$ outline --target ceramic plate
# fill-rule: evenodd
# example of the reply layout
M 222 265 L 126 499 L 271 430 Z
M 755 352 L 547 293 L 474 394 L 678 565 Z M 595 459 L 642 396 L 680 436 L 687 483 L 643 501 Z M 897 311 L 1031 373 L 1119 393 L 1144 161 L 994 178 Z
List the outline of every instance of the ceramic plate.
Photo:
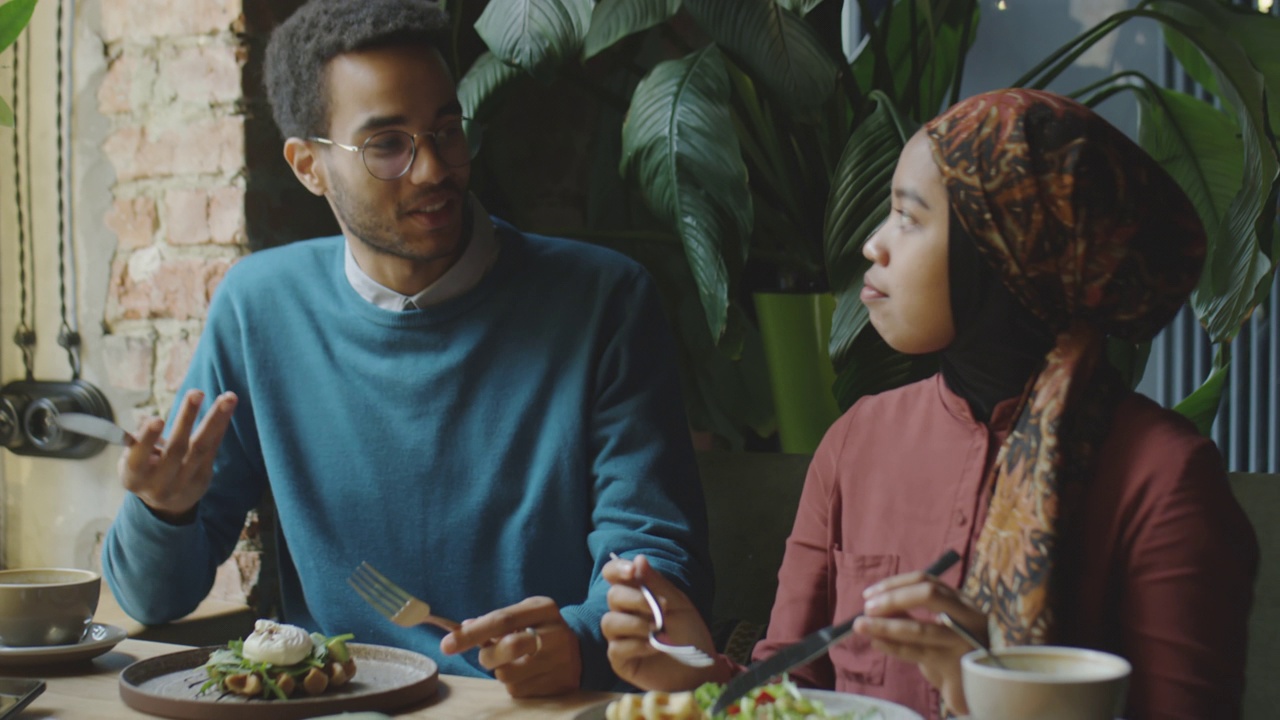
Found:
M 121 674 L 119 684 L 121 697 L 126 705 L 141 712 L 184 720 L 290 720 L 351 711 L 392 711 L 426 699 L 437 691 L 438 667 L 430 658 L 410 651 L 377 645 L 347 643 L 356 664 L 356 674 L 348 684 L 315 697 L 302 696 L 283 701 L 244 697 L 211 691 L 201 695 L 198 691 L 207 678 L 202 666 L 216 647 L 199 648 L 146 659 L 129 666 Z
M 801 694 L 821 703 L 829 714 L 856 713 L 853 717 L 859 720 L 923 720 L 921 715 L 905 707 L 888 701 L 857 695 L 820 690 L 800 689 Z M 608 702 L 587 709 L 575 716 L 574 720 L 605 720 L 605 712 Z
M 127 637 L 126 630 L 112 625 L 93 623 L 85 637 L 81 642 L 69 645 L 23 647 L 0 646 L 0 667 L 22 667 L 51 665 L 86 660 L 107 652 Z

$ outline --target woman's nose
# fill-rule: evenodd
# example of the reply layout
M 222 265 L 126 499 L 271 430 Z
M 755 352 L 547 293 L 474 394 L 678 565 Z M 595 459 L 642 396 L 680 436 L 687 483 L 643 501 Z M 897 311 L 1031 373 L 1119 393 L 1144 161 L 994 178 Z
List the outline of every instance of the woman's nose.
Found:
M 865 258 L 875 264 L 885 264 L 887 257 L 880 236 L 884 226 L 882 224 L 863 245 L 862 252 Z

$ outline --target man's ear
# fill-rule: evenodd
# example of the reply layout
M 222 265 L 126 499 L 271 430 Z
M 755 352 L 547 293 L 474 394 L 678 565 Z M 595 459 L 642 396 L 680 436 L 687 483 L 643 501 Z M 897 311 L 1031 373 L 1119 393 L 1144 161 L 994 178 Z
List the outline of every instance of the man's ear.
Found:
M 320 160 L 313 146 L 308 142 L 296 137 L 291 137 L 286 140 L 283 150 L 284 157 L 301 183 L 311 192 L 318 196 L 324 196 L 327 190 L 327 179 L 324 165 Z

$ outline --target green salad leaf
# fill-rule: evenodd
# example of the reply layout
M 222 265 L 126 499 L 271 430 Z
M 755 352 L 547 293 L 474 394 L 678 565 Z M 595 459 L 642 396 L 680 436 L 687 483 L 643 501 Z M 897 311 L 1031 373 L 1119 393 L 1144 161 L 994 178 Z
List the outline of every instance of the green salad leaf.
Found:
M 753 689 L 743 698 L 712 720 L 872 720 L 882 716 L 877 710 L 831 714 L 817 701 L 802 695 L 798 687 L 784 675 L 780 682 L 761 686 Z M 694 700 L 706 714 L 723 691 L 724 686 L 716 683 L 707 683 L 694 690 Z
M 317 633 L 310 633 L 313 646 L 311 655 L 299 662 L 291 665 L 277 665 L 267 662 L 252 662 L 243 656 L 243 639 L 229 640 L 227 647 L 213 650 L 204 666 L 208 679 L 199 689 L 199 694 L 203 694 L 215 687 L 221 687 L 225 679 L 233 675 L 256 674 L 263 685 L 263 697 L 267 699 L 273 696 L 286 701 L 288 696 L 275 681 L 283 672 L 299 680 L 314 668 L 323 670 L 330 661 L 343 663 L 350 659 L 350 652 L 345 643 L 355 637 L 351 633 L 330 637 Z

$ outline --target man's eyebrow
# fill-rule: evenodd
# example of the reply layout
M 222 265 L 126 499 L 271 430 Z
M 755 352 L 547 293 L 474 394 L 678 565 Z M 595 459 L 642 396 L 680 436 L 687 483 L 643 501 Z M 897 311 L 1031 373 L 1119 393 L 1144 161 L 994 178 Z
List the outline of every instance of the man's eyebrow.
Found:
M 396 115 L 394 116 L 375 116 L 368 119 L 356 129 L 356 133 L 359 134 L 380 130 L 390 127 L 407 124 L 408 118 L 402 115 Z
M 931 209 L 929 204 L 925 201 L 921 194 L 910 188 L 903 188 L 899 187 L 892 190 L 892 195 L 898 199 L 905 199 L 915 203 L 927 210 Z
M 356 129 L 357 134 L 373 132 L 395 126 L 403 126 L 409 124 L 409 118 L 404 115 L 393 115 L 391 116 L 374 116 L 369 118 Z M 438 109 L 436 114 L 437 118 L 462 116 L 462 105 L 456 100 L 445 104 Z

